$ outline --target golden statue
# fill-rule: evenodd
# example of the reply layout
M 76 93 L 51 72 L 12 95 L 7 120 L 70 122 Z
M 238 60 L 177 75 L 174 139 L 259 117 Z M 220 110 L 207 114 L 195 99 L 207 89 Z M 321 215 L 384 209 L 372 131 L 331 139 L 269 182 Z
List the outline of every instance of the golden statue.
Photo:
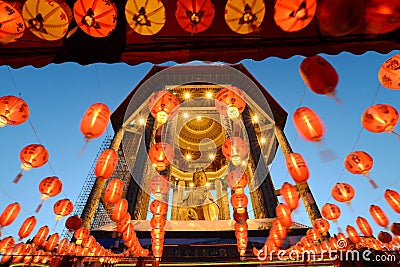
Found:
M 206 185 L 207 183 L 207 178 L 206 174 L 203 169 L 202 171 L 197 171 L 193 173 L 193 179 L 194 187 L 189 190 L 186 195 L 182 200 L 180 204 L 179 219 L 182 220 L 216 220 L 219 212 L 219 207 L 214 201 L 212 194 Z

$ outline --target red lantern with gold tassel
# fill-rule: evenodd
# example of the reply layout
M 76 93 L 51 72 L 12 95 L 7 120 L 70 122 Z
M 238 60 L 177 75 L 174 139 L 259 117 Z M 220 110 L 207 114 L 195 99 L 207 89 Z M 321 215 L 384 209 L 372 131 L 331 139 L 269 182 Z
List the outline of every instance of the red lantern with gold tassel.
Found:
M 111 177 L 114 172 L 118 162 L 118 155 L 116 151 L 112 149 L 105 149 L 100 155 L 97 160 L 94 172 L 97 178 L 103 179 L 107 179 Z
M 61 180 L 57 177 L 55 176 L 51 176 L 53 177 L 47 177 L 42 180 L 39 185 L 39 190 L 41 194 L 41 197 L 40 197 L 42 201 L 39 205 L 35 211 L 35 212 L 39 212 L 42 206 L 43 202 L 47 200 L 48 198 L 53 197 L 59 194 L 62 190 L 62 184 Z
M 302 183 L 307 181 L 309 177 L 309 172 L 308 167 L 303 157 L 298 153 L 291 153 L 286 156 L 286 165 L 287 169 L 295 182 L 298 183 Z
M 356 223 L 359 229 L 363 234 L 364 236 L 368 237 L 372 236 L 373 232 L 371 227 L 367 220 L 364 217 L 358 216 L 356 220 Z
M 370 176 L 369 178 L 369 172 L 373 166 L 373 158 L 367 153 L 363 151 L 355 151 L 350 153 L 346 156 L 346 157 L 344 161 L 345 168 L 350 172 L 354 174 L 361 174 L 368 178 L 373 188 L 377 188 L 377 186 Z
M 376 104 L 369 107 L 363 113 L 361 118 L 362 126 L 367 130 L 374 133 L 393 132 L 393 129 L 397 123 L 399 118 L 399 115 L 396 109 L 390 105 L 386 104 Z
M 24 238 L 28 237 L 31 233 L 36 225 L 37 221 L 34 215 L 30 217 L 26 218 L 22 224 L 19 230 L 18 235 L 21 241 Z
M 20 204 L 16 202 L 11 204 L 10 204 L 5 208 L 0 216 L 0 230 L 4 227 L 9 225 L 14 222 L 14 221 L 18 215 L 21 209 Z
M 81 119 L 80 128 L 81 131 L 85 137 L 86 143 L 91 139 L 99 137 L 103 134 L 107 127 L 109 122 L 110 116 L 110 111 L 107 105 L 100 103 L 95 103 L 90 106 L 86 111 Z
M 28 106 L 26 102 L 22 99 L 18 97 L 9 95 L 11 96 L 4 96 L 0 97 L 0 127 L 4 127 L 6 125 L 18 125 L 24 123 L 29 117 L 30 111 Z M 5 5 L 9 6 L 4 8 L 11 8 L 9 5 L 4 2 L 0 2 L 0 6 Z M 2 25 L 2 31 L 4 26 L 4 25 L 0 20 L 0 25 Z M 0 44 L 1 42 L 1 34 L 0 32 Z M 0 12 L 4 12 L 2 8 Z
M 387 227 L 389 224 L 389 220 L 387 216 L 383 210 L 378 206 L 375 205 L 371 205 L 369 209 L 369 211 L 372 217 L 377 224 L 383 227 Z
M 158 122 L 162 124 L 167 122 L 167 120 L 171 120 L 177 115 L 178 111 L 179 104 L 179 100 L 171 91 L 162 90 L 152 94 L 151 98 L 150 96 L 148 107 L 152 115 Z
M 16 177 L 13 181 L 15 183 L 19 183 L 18 182 L 22 176 L 22 172 L 30 170 L 32 168 L 37 168 L 42 166 L 47 163 L 49 156 L 48 152 L 44 146 L 39 144 L 33 144 L 26 146 L 21 150 L 20 155 L 20 161 L 22 162 L 21 167 L 21 171 Z
M 53 207 L 53 210 L 56 215 L 56 220 L 58 221 L 62 219 L 62 217 L 67 216 L 73 211 L 74 207 L 73 203 L 68 199 L 61 199 L 56 202 Z
M 282 186 L 280 190 L 280 193 L 286 205 L 292 210 L 296 209 L 297 208 L 299 203 L 300 195 L 295 186 L 287 182 L 285 182 Z
M 354 188 L 350 185 L 346 183 L 338 183 L 332 188 L 331 193 L 332 197 L 337 201 L 339 202 L 343 202 L 350 203 L 350 201 L 354 198 L 355 194 Z
M 149 159 L 153 166 L 156 170 L 161 171 L 165 170 L 168 165 L 170 165 L 170 164 L 174 157 L 174 150 L 172 146 L 166 143 L 160 142 L 157 143 L 153 145 L 152 145 L 149 151 Z
M 322 138 L 325 132 L 323 124 L 319 117 L 312 109 L 305 107 L 301 107 L 296 110 L 293 115 L 293 120 L 295 127 L 297 131 L 305 140 L 313 142 L 319 142 Z
M 400 213 L 400 195 L 397 191 L 389 189 L 387 189 L 384 194 L 385 199 L 389 205 L 390 205 L 392 209 L 398 213 Z
M 107 203 L 115 204 L 116 202 L 120 200 L 123 192 L 124 186 L 124 184 L 122 180 L 118 178 L 113 178 L 115 179 L 110 180 L 106 188 L 103 199 Z
M 248 204 L 248 199 L 245 193 L 233 193 L 230 200 L 233 208 L 240 214 L 245 212 L 246 209 Z

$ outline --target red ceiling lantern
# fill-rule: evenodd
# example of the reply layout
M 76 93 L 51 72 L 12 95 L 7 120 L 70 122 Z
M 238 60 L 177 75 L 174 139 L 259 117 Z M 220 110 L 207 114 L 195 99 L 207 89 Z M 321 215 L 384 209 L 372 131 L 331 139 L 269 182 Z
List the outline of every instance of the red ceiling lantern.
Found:
M 21 12 L 11 4 L 0 0 L 0 26 L 1 24 L 0 33 L 0 43 L 5 44 L 16 41 L 23 35 L 25 30 L 25 26 L 23 18 Z
M 239 193 L 242 192 L 247 185 L 248 183 L 248 177 L 245 173 L 238 169 L 236 169 L 233 171 L 228 173 L 227 178 L 227 183 L 229 187 Z
M 335 69 L 327 60 L 322 57 L 318 55 L 313 56 L 304 58 L 300 65 L 300 73 L 301 77 L 310 90 L 317 94 L 320 94 L 330 96 L 335 96 L 336 92 L 335 90 L 337 86 L 339 79 L 338 75 Z
M 116 203 L 121 199 L 123 192 L 124 187 L 124 183 L 121 179 L 117 178 L 113 178 L 115 179 L 110 180 L 106 188 L 106 190 L 104 194 L 103 200 L 107 203 L 115 204 Z
M 103 179 L 107 179 L 111 177 L 114 172 L 118 162 L 118 155 L 116 151 L 112 149 L 105 149 L 100 155 L 97 160 L 94 172 L 97 178 Z
M 0 127 L 4 127 L 6 125 L 17 125 L 21 124 L 26 121 L 29 117 L 30 113 L 29 107 L 26 102 L 22 99 L 18 97 L 9 95 L 10 96 L 4 96 L 0 97 Z M 10 7 L 9 4 L 0 1 L 0 13 L 4 10 L 1 8 L 2 4 L 6 9 L 6 6 L 11 8 L 10 10 L 15 10 Z M 0 28 L 0 41 L 2 36 L 1 29 L 2 31 L 4 26 L 3 22 L 0 22 L 1 27 Z M 1 14 L 0 17 L 3 18 L 3 14 Z
M 56 216 L 56 219 L 57 221 L 62 219 L 62 217 L 67 216 L 73 211 L 74 207 L 73 203 L 68 199 L 61 199 L 56 202 L 53 207 L 53 210 Z
M 49 227 L 47 226 L 42 226 L 38 231 L 34 237 L 33 239 L 33 243 L 37 246 L 41 246 L 46 240 L 47 237 L 49 233 Z
M 225 7 L 225 20 L 230 29 L 235 32 L 241 34 L 248 34 L 254 32 L 259 32 L 262 21 L 263 23 L 265 12 L 265 6 L 264 1 L 260 0 L 253 0 L 241 1 L 229 0 Z
M 39 205 L 35 211 L 35 212 L 39 212 L 41 208 L 44 201 L 51 197 L 53 197 L 59 194 L 62 190 L 62 183 L 61 181 L 58 177 L 54 176 L 50 176 L 52 177 L 47 177 L 42 180 L 39 185 L 39 192 L 41 193 L 41 197 L 40 197 L 42 201 Z
M 215 97 L 215 105 L 219 113 L 224 116 L 228 116 L 230 119 L 234 119 L 238 118 L 243 111 L 246 106 L 246 102 L 245 95 L 243 91 L 237 87 L 233 86 L 226 86 L 218 91 L 217 95 Z
M 129 213 L 125 213 L 121 220 L 117 221 L 117 225 L 116 230 L 118 233 L 123 233 L 127 228 L 130 225 L 131 221 L 131 215 Z
M 171 163 L 174 157 L 174 150 L 172 146 L 166 143 L 160 142 L 158 142 L 150 147 L 149 153 L 149 157 L 150 161 L 155 169 L 159 171 L 161 171 L 165 170 L 167 166 Z
M 350 33 L 356 29 L 358 25 L 360 25 L 363 19 L 364 11 L 364 4 L 362 0 L 340 0 L 332 1 L 328 0 L 318 1 L 317 13 L 316 14 L 318 22 L 319 28 L 324 35 L 338 36 L 342 36 Z
M 400 88 L 400 54 L 398 54 L 393 56 L 388 59 L 382 64 L 378 73 L 378 78 L 381 84 L 385 87 L 389 89 L 395 90 L 399 90 Z
M 194 0 L 190 1 L 182 0 L 177 0 L 177 9 L 175 13 L 175 16 L 181 28 L 188 32 L 192 33 L 199 33 L 204 31 L 210 27 L 212 23 L 214 16 L 214 6 L 210 0 Z
M 390 205 L 392 209 L 398 213 L 400 213 L 400 195 L 397 191 L 389 189 L 387 189 L 384 194 L 385 199 L 389 205 Z
M 282 223 L 285 227 L 290 227 L 292 224 L 291 213 L 291 209 L 285 204 L 280 203 L 280 204 L 277 205 L 276 210 L 276 216 Z
M 326 219 L 320 218 L 315 220 L 314 220 L 313 224 L 313 228 L 317 231 L 322 234 L 324 234 L 328 232 L 330 228 L 330 224 L 329 223 Z
M 312 20 L 316 12 L 317 6 L 317 0 L 289 0 L 291 1 L 283 0 L 276 0 L 274 8 L 274 21 L 283 31 L 288 32 L 295 32 L 304 29 Z
M 125 8 L 125 14 L 128 24 L 133 30 L 139 34 L 144 35 L 153 35 L 159 32 L 163 27 L 165 23 L 166 17 L 165 8 L 162 1 L 156 0 L 127 0 Z
M 348 237 L 352 243 L 356 244 L 360 242 L 361 240 L 361 239 L 357 231 L 353 226 L 349 225 L 347 225 L 346 228 L 346 232 L 348 236 Z
M 22 176 L 22 172 L 30 170 L 32 168 L 37 168 L 42 166 L 48 162 L 49 156 L 48 152 L 44 146 L 39 144 L 33 144 L 26 146 L 21 150 L 20 155 L 20 161 L 22 162 L 21 167 L 21 171 L 16 177 L 13 181 L 15 183 L 19 183 L 18 182 Z
M 302 138 L 308 141 L 315 142 L 319 142 L 322 138 L 325 132 L 325 130 L 322 122 L 316 113 L 312 109 L 305 107 L 301 107 L 296 110 L 293 115 L 293 121 L 296 129 Z
M 362 115 L 361 121 L 363 127 L 367 130 L 371 132 L 378 133 L 389 132 L 387 133 L 393 132 L 393 129 L 397 123 L 399 118 L 399 115 L 396 109 L 390 105 L 386 104 L 376 104 L 366 109 Z
M 66 2 L 62 1 L 54 0 L 27 0 L 24 4 L 22 13 L 25 23 L 30 31 L 35 35 L 40 38 L 45 40 L 52 41 L 62 39 L 66 34 L 68 30 L 69 25 L 72 20 L 72 13 L 69 7 Z
M 350 153 L 346 156 L 346 157 L 344 161 L 345 168 L 351 173 L 356 174 L 361 174 L 368 178 L 373 188 L 377 188 L 377 186 L 375 182 L 369 176 L 369 172 L 373 166 L 373 158 L 367 153 L 363 151 L 355 151 Z
M 83 116 L 80 125 L 80 129 L 84 136 L 87 143 L 90 139 L 99 137 L 103 134 L 107 127 L 109 122 L 110 116 L 110 111 L 107 105 L 100 103 L 95 103 L 90 106 L 86 111 Z M 97 3 L 101 3 L 105 1 L 101 1 L 97 1 Z M 77 1 L 75 5 L 76 5 L 82 1 Z
M 309 170 L 307 165 L 303 157 L 298 153 L 291 153 L 286 156 L 286 165 L 287 169 L 295 182 L 298 183 L 302 183 L 307 181 L 309 177 Z
M 127 213 L 128 207 L 128 201 L 124 198 L 119 199 L 114 205 L 113 209 L 112 218 L 113 221 L 118 221 L 122 219 L 123 215 Z
M 28 237 L 32 232 L 34 228 L 36 225 L 37 221 L 34 215 L 30 217 L 26 218 L 19 229 L 18 235 L 21 241 L 24 238 Z
M 241 164 L 243 159 L 246 157 L 249 151 L 248 145 L 246 143 L 242 138 L 238 137 L 231 137 L 226 139 L 222 147 L 222 152 L 226 159 L 231 161 L 233 165 L 237 166 Z
M 154 194 L 155 198 L 161 198 L 163 194 L 164 195 L 168 193 L 170 189 L 170 183 L 167 177 L 161 175 L 157 175 L 152 177 L 149 183 L 149 186 L 150 192 Z
M 287 182 L 285 182 L 280 189 L 280 193 L 286 205 L 292 210 L 296 209 L 297 208 L 299 203 L 300 195 L 295 186 Z
M 343 202 L 350 203 L 350 201 L 354 198 L 355 194 L 354 188 L 350 185 L 346 183 L 336 183 L 338 184 L 334 185 L 331 191 L 332 196 L 335 200 L 339 202 Z
M 394 235 L 399 236 L 400 234 L 400 223 L 395 222 L 391 224 L 390 229 L 390 230 Z
M 368 237 L 372 236 L 373 232 L 371 227 L 367 220 L 364 217 L 358 216 L 356 220 L 356 223 L 359 229 L 362 233 L 364 236 Z
M 83 227 L 80 227 L 80 228 L 76 230 L 74 234 L 74 238 L 76 239 L 76 244 L 80 245 L 82 242 L 82 240 L 88 236 L 89 236 L 90 232 L 87 228 Z
M 340 209 L 337 205 L 328 203 L 327 203 L 322 207 L 321 212 L 322 215 L 325 219 L 335 221 L 339 218 L 341 213 Z
M 364 17 L 364 31 L 368 33 L 375 34 L 381 34 L 390 32 L 400 27 L 400 16 L 399 12 L 400 8 L 400 3 L 395 0 L 370 0 L 366 2 Z
M 82 220 L 79 216 L 75 215 L 74 216 L 70 216 L 65 222 L 65 227 L 69 230 L 67 231 L 71 232 L 75 231 L 82 227 L 83 223 L 82 224 Z
M 161 200 L 153 200 L 150 205 L 150 212 L 154 215 L 163 215 L 167 214 L 168 208 L 168 204 L 165 202 Z
M 117 21 L 117 10 L 116 6 L 112 1 L 108 0 L 103 0 L 99 1 L 93 0 L 79 0 L 74 3 L 73 12 L 75 20 L 80 28 L 87 34 L 93 37 L 105 37 L 111 34 L 111 32 L 115 29 Z
M 21 209 L 20 204 L 16 202 L 10 204 L 5 208 L 0 216 L 0 230 L 4 227 L 9 225 L 14 222 L 14 221 L 18 215 Z
M 45 247 L 47 251 L 53 251 L 58 243 L 60 237 L 58 233 L 53 233 L 55 234 L 50 235 L 46 242 Z
M 389 233 L 385 231 L 380 231 L 378 234 L 378 240 L 382 242 L 383 243 L 387 244 L 391 242 L 392 240 L 392 235 Z
M 387 227 L 389 224 L 389 220 L 387 216 L 383 210 L 378 206 L 375 205 L 371 205 L 369 209 L 369 211 L 372 217 L 377 224 L 383 227 Z
M 179 110 L 179 100 L 172 92 L 164 90 L 154 92 L 151 96 L 149 100 L 148 107 L 152 115 L 158 122 L 162 124 L 167 122 L 167 120 L 172 120 L 177 114 Z
M 248 199 L 245 193 L 235 193 L 233 194 L 232 195 L 230 201 L 233 207 L 239 214 L 244 213 L 247 207 L 248 203 Z

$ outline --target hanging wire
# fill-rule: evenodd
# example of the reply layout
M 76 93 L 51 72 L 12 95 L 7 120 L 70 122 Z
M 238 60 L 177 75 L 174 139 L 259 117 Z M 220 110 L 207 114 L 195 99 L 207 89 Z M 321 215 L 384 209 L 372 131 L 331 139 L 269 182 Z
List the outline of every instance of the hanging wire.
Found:
M 97 82 L 98 86 L 99 94 L 99 98 L 101 103 L 104 103 L 103 98 L 103 93 L 102 93 L 103 91 L 101 86 L 100 79 L 97 66 L 96 64 L 92 65 L 94 66 L 96 75 Z M 106 135 L 110 135 L 109 132 L 109 124 L 106 129 Z
M 364 131 L 364 127 L 361 126 L 358 134 L 353 146 L 352 145 L 351 151 L 354 151 L 361 137 L 362 132 Z M 376 100 L 376 99 L 381 87 L 381 85 L 379 82 L 375 92 L 370 104 L 371 105 L 373 105 Z M 339 182 L 341 180 L 344 173 L 345 167 L 343 166 L 342 168 L 339 176 L 335 183 L 335 184 Z M 330 194 L 328 194 L 329 197 L 325 203 L 328 203 L 332 197 L 332 195 Z

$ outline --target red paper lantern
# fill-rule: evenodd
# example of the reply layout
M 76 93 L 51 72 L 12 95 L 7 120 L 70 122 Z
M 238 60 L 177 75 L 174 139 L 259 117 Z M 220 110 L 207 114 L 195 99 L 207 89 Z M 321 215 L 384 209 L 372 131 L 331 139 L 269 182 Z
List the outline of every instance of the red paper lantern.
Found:
M 0 127 L 4 127 L 6 125 L 17 125 L 21 124 L 27 120 L 29 116 L 30 111 L 28 106 L 24 100 L 15 96 L 8 95 L 10 96 L 4 96 L 0 97 Z M 0 13 L 4 11 L 1 9 L 1 5 L 6 6 L 12 10 L 14 10 L 9 4 L 0 1 Z M 1 29 L 2 31 L 4 26 L 0 21 Z M 0 30 L 0 41 L 2 35 Z M 1 19 L 4 15 L 0 15 Z
M 286 156 L 286 165 L 287 169 L 295 182 L 298 183 L 302 183 L 307 181 L 309 177 L 309 172 L 308 167 L 303 157 L 298 153 L 291 153 Z
M 391 132 L 394 127 L 397 123 L 399 118 L 399 114 L 395 108 L 387 104 L 376 104 L 366 109 L 363 114 L 361 119 L 362 125 L 366 130 L 376 133 Z
M 73 203 L 68 199 L 61 199 L 56 202 L 53 207 L 53 210 L 56 215 L 56 220 L 60 220 L 63 218 L 61 217 L 67 216 L 73 211 L 74 207 Z
M 110 116 L 110 111 L 107 105 L 100 103 L 95 103 L 90 106 L 86 111 L 83 116 L 80 125 L 80 131 L 84 134 L 86 141 L 89 141 L 90 139 L 99 137 L 103 134 L 107 127 L 109 122 Z M 99 4 L 105 1 L 98 1 Z M 80 2 L 82 1 L 77 1 L 75 5 Z
M 394 210 L 398 213 L 400 213 L 400 194 L 395 191 L 396 190 L 387 189 L 384 194 L 385 199 L 387 202 L 391 207 Z
M 355 196 L 355 192 L 352 186 L 346 183 L 338 183 L 332 188 L 331 192 L 332 196 L 336 201 L 341 202 L 345 202 L 349 203 L 354 197 Z
M 34 237 L 33 239 L 33 243 L 37 246 L 41 246 L 46 240 L 47 237 L 49 233 L 49 227 L 47 226 L 42 226 L 38 231 Z
M 113 209 L 112 218 L 113 221 L 118 221 L 122 219 L 123 215 L 124 215 L 127 213 L 128 207 L 128 201 L 124 198 L 119 199 L 114 205 Z
M 13 237 L 11 236 L 10 236 L 3 238 L 0 242 L 0 253 L 2 253 L 7 250 L 7 249 L 12 248 L 14 247 L 15 241 Z
M 389 224 L 389 220 L 385 213 L 380 207 L 375 205 L 371 205 L 369 209 L 370 214 L 377 224 L 383 227 L 387 227 Z
M 117 21 L 117 10 L 116 6 L 112 1 L 108 0 L 103 0 L 99 1 L 93 0 L 79 0 L 74 3 L 73 12 L 75 20 L 80 28 L 87 34 L 93 37 L 105 37 L 111 34 L 111 32 L 115 29 Z
M 67 249 L 69 244 L 69 240 L 66 238 L 65 238 L 61 240 L 57 247 L 57 254 L 62 255 L 63 255 L 63 254 L 66 250 Z
M 318 241 L 320 239 L 321 235 L 322 234 L 318 231 L 314 229 L 309 229 L 308 231 L 307 229 L 306 235 L 309 241 L 310 240 L 312 242 Z
M 237 212 L 238 213 L 244 213 L 247 207 L 248 203 L 248 199 L 245 193 L 233 193 L 230 200 L 233 207 Z
M 26 218 L 22 224 L 19 230 L 18 235 L 21 240 L 24 238 L 28 237 L 31 233 L 36 225 L 37 221 L 34 215 L 30 217 Z
M 57 177 L 55 176 L 51 176 L 53 177 L 47 177 L 42 180 L 39 185 L 39 192 L 41 193 L 41 197 L 40 197 L 42 201 L 39 205 L 36 210 L 36 212 L 40 212 L 39 211 L 42 206 L 43 201 L 47 200 L 48 198 L 53 197 L 59 194 L 62 190 L 62 184 L 61 180 Z
M 89 236 L 90 232 L 87 228 L 83 227 L 80 227 L 80 228 L 76 230 L 74 234 L 74 238 L 76 239 L 76 244 L 80 245 L 82 242 L 82 240 L 88 236 Z
M 191 0 L 193 1 L 177 0 L 177 8 L 175 14 L 176 19 L 181 27 L 186 31 L 192 33 L 197 33 L 202 32 L 209 28 L 212 23 L 214 16 L 214 6 L 210 0 Z
M 285 227 L 290 227 L 292 224 L 291 213 L 291 209 L 286 205 L 281 203 L 277 205 L 276 210 L 276 216 L 282 223 Z
M 295 186 L 287 182 L 285 182 L 280 189 L 280 193 L 286 205 L 292 210 L 296 209 L 297 208 L 299 203 L 300 195 Z
M 154 215 L 163 215 L 167 214 L 168 209 L 168 205 L 166 202 L 159 200 L 153 200 L 150 205 L 150 212 Z
M 339 218 L 341 213 L 340 209 L 337 205 L 328 203 L 327 203 L 322 207 L 321 212 L 322 215 L 325 219 L 335 221 Z
M 309 108 L 305 107 L 301 107 L 296 110 L 293 115 L 293 120 L 295 127 L 297 131 L 305 140 L 313 142 L 319 142 L 323 136 L 325 131 L 322 122 L 318 116 L 314 111 Z
M 301 62 L 300 67 L 300 74 L 302 78 L 305 83 L 313 92 L 317 94 L 321 94 L 330 96 L 334 96 L 336 93 L 335 89 L 338 83 L 338 74 L 334 68 L 329 62 L 319 55 L 314 55 L 316 56 L 307 57 Z
M 227 178 L 227 183 L 230 188 L 240 193 L 241 191 L 242 193 L 244 189 L 247 185 L 248 183 L 248 179 L 247 174 L 238 169 L 236 169 L 233 171 L 228 173 Z
M 324 35 L 339 36 L 347 35 L 356 29 L 358 25 L 360 25 L 363 19 L 364 11 L 364 4 L 362 0 L 337 0 L 333 1 L 327 0 L 323 0 L 318 2 L 317 12 L 316 14 L 318 22 L 319 28 Z
M 83 223 L 82 224 L 82 220 L 79 216 L 75 215 L 74 216 L 70 216 L 65 222 L 65 227 L 69 230 L 67 231 L 71 232 L 75 231 L 82 227 Z
M 22 170 L 13 181 L 14 183 L 18 183 L 18 182 L 22 176 L 22 171 L 27 171 L 31 169 L 32 168 L 37 168 L 42 166 L 47 163 L 49 156 L 48 152 L 44 146 L 39 144 L 33 144 L 26 146 L 21 150 L 20 155 L 20 161 L 22 162 L 21 167 Z
M 164 216 L 160 215 L 154 215 L 150 221 L 150 225 L 152 228 L 153 229 L 159 229 L 164 228 L 165 224 L 166 224 L 166 220 Z
M 399 90 L 400 88 L 400 54 L 398 54 L 391 57 L 384 62 L 381 67 L 378 73 L 378 78 L 381 84 L 385 87 L 389 89 L 395 90 Z
M 25 29 L 25 24 L 21 12 L 11 4 L 0 0 L 0 23 L 1 27 L 0 36 L 0 43 L 4 44 L 17 41 L 17 39 L 21 37 L 24 33 Z M 0 110 L 0 114 L 2 113 Z
M 274 218 L 272 221 L 272 230 L 273 228 L 275 232 L 276 231 L 277 234 L 280 239 L 284 239 L 285 238 L 287 234 L 286 230 L 286 226 L 284 226 L 282 222 L 277 218 Z
M 215 98 L 215 105 L 219 113 L 232 119 L 238 118 L 243 111 L 246 106 L 246 101 L 244 92 L 240 89 L 234 86 L 228 86 L 219 90 Z
M 381 242 L 386 244 L 391 242 L 392 241 L 392 237 L 390 233 L 384 231 L 380 231 L 378 234 L 378 240 L 381 241 Z
M 152 145 L 149 151 L 149 159 L 153 166 L 156 170 L 161 171 L 165 170 L 167 166 L 171 163 L 174 157 L 174 151 L 172 146 L 166 143 L 160 142 L 157 143 L 153 145 Z
M 374 188 L 378 188 L 375 182 L 369 177 L 369 172 L 373 166 L 373 158 L 367 153 L 363 151 L 354 151 L 347 155 L 344 161 L 345 168 L 350 172 L 354 174 L 362 174 L 368 178 L 371 184 Z
M 153 117 L 159 122 L 163 124 L 167 122 L 167 120 L 172 120 L 177 114 L 179 110 L 179 101 L 177 97 L 173 93 L 169 91 L 161 90 L 163 91 L 154 92 L 149 100 L 148 107 Z
M 317 231 L 322 234 L 324 234 L 328 232 L 330 228 L 330 224 L 329 223 L 326 219 L 320 218 L 313 221 L 313 228 Z
M 106 190 L 104 194 L 103 200 L 107 203 L 115 204 L 116 203 L 121 199 L 123 192 L 124 187 L 124 183 L 121 179 L 117 178 L 113 178 L 115 179 L 110 180 L 106 188 Z
M 248 146 L 244 140 L 242 138 L 238 137 L 231 137 L 226 139 L 222 147 L 222 152 L 225 157 L 229 160 L 233 162 L 231 163 L 236 166 L 240 165 L 243 159 L 247 156 L 248 152 L 249 151 Z
M 390 229 L 391 231 L 394 235 L 399 236 L 400 234 L 400 223 L 395 222 L 391 224 Z
M 366 2 L 364 17 L 364 31 L 368 33 L 375 34 L 381 34 L 390 32 L 400 27 L 400 16 L 399 12 L 400 8 L 400 3 L 395 0 L 370 0 Z
M 128 213 L 126 213 L 122 218 L 121 220 L 117 221 L 117 226 L 116 230 L 118 233 L 122 233 L 126 230 L 128 226 L 131 222 L 131 215 Z
M 367 220 L 363 217 L 359 216 L 356 220 L 356 223 L 359 229 L 362 233 L 364 236 L 368 237 L 372 236 L 373 232 L 371 227 Z
M 86 235 L 82 240 L 81 246 L 84 248 L 88 248 L 89 250 L 93 248 L 91 247 L 96 243 L 96 239 L 92 236 L 90 235 Z
M 21 209 L 20 204 L 16 202 L 11 204 L 10 204 L 5 208 L 0 216 L 0 228 L 7 226 L 14 222 L 14 221 L 18 215 Z
M 167 177 L 161 175 L 157 175 L 153 177 L 152 177 L 149 183 L 149 186 L 150 192 L 154 194 L 156 198 L 160 198 L 163 195 L 167 194 L 169 191 L 170 187 L 170 183 Z
M 49 235 L 51 236 L 47 239 L 45 247 L 47 251 L 53 251 L 55 248 L 58 242 L 60 237 L 58 233 L 53 233 L 55 234 Z
M 295 32 L 301 30 L 307 26 L 312 20 L 316 12 L 317 4 L 317 0 L 305 0 L 307 1 L 299 0 L 276 0 L 274 7 L 274 21 L 283 31 L 288 32 Z
M 129 223 L 122 235 L 122 238 L 125 242 L 130 240 L 135 236 L 136 236 L 134 229 L 134 225 L 130 223 Z
M 346 232 L 348 236 L 348 237 L 352 243 L 356 244 L 360 242 L 361 240 L 361 239 L 357 231 L 353 226 L 349 225 L 347 225 L 346 228 Z
M 96 164 L 94 172 L 97 178 L 106 179 L 110 178 L 114 172 L 118 162 L 118 155 L 116 151 L 112 149 L 106 149 L 101 153 L 96 162 Z

